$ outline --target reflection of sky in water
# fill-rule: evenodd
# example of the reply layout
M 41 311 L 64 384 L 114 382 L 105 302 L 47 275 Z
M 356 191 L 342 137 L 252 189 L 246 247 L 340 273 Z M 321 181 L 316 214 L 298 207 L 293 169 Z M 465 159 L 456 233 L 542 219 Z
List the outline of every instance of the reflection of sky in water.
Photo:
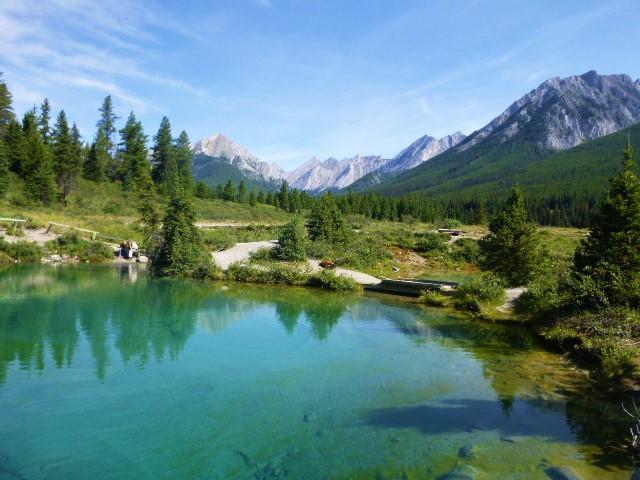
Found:
M 129 263 L 112 268 L 15 268 L 0 272 L 3 293 L 0 300 L 0 430 L 12 443 L 0 442 L 0 476 L 23 478 L 249 478 L 394 478 L 404 473 L 410 478 L 437 478 L 462 462 L 489 478 L 546 478 L 545 469 L 566 464 L 587 478 L 629 478 L 618 466 L 623 459 L 607 441 L 618 441 L 626 434 L 626 423 L 618 421 L 617 406 L 596 401 L 588 393 L 586 382 L 559 356 L 542 351 L 525 331 L 514 327 L 482 324 L 451 313 L 371 298 L 347 297 L 315 290 L 230 284 L 226 286 L 177 280 L 152 280 Z M 459 458 L 460 447 L 472 444 L 477 459 Z

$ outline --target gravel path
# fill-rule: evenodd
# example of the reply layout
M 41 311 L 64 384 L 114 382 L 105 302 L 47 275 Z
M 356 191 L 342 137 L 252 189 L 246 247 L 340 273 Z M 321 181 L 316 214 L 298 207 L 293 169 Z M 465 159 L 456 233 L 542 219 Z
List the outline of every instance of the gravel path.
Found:
M 212 253 L 213 258 L 217 265 L 224 270 L 228 269 L 231 264 L 238 261 L 244 261 L 249 259 L 251 253 L 262 248 L 274 248 L 276 244 L 275 240 L 271 241 L 263 241 L 242 243 L 238 243 L 232 248 L 222 251 Z M 336 268 L 335 273 L 340 276 L 349 277 L 361 285 L 376 284 L 381 282 L 381 280 L 365 273 L 341 268 Z M 323 269 L 319 265 L 320 261 L 311 259 L 307 261 L 315 273 Z
M 251 253 L 260 249 L 261 248 L 273 248 L 276 243 L 275 239 L 272 241 L 260 241 L 254 242 L 238 243 L 231 248 L 226 250 L 212 253 L 213 258 L 216 264 L 224 270 L 227 270 L 231 264 L 235 262 L 248 260 Z
M 60 234 L 52 233 L 46 233 L 46 229 L 42 228 L 40 229 L 24 229 L 25 235 L 20 237 L 12 236 L 7 235 L 5 229 L 0 229 L 0 237 L 3 237 L 7 242 L 11 243 L 15 243 L 21 241 L 34 242 L 41 246 L 43 246 L 46 242 L 57 238 Z
M 518 287 L 516 288 L 511 288 L 506 290 L 506 300 L 501 306 L 497 307 L 497 310 L 504 313 L 513 310 L 514 307 L 517 300 L 523 293 L 527 291 L 527 288 L 523 287 Z

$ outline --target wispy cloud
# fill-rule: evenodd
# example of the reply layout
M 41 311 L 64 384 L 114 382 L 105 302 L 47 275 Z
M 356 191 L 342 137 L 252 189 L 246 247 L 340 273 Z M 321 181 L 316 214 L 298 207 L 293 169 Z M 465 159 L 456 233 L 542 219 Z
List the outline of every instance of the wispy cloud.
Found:
M 47 2 L 32 0 L 7 0 L 0 4 L 0 64 L 14 76 L 28 81 L 34 75 L 39 76 L 32 82 L 76 86 L 110 93 L 115 97 L 135 108 L 147 110 L 162 110 L 161 106 L 132 93 L 123 85 L 128 80 L 134 80 L 185 92 L 192 95 L 205 96 L 207 91 L 182 80 L 153 71 L 145 66 L 144 57 L 158 57 L 159 44 L 154 32 L 162 30 L 193 38 L 192 31 L 176 22 L 158 6 L 148 7 L 139 2 L 129 2 L 125 0 L 98 2 L 87 0 L 54 0 Z M 24 102 L 20 92 L 26 89 L 14 91 L 17 102 Z

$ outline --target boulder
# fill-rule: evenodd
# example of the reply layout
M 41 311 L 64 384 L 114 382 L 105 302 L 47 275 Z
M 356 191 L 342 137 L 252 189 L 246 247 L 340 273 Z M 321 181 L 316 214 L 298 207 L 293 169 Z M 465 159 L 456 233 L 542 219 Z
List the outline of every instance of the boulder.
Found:
M 477 447 L 471 443 L 460 448 L 458 452 L 458 456 L 461 458 L 469 459 L 473 459 L 477 458 Z
M 147 256 L 141 255 L 137 258 L 137 262 L 142 263 L 148 263 L 149 260 Z
M 550 467 L 545 470 L 545 472 L 549 479 L 554 480 L 582 480 L 582 477 L 577 474 L 574 470 L 569 467 Z

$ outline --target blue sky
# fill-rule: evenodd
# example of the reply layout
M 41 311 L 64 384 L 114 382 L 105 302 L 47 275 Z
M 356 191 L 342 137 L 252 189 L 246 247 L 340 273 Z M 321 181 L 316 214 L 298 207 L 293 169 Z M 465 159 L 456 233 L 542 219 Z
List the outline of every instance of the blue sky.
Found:
M 468 133 L 486 124 L 516 99 L 549 77 L 575 75 L 595 68 L 599 73 L 628 73 L 633 79 L 640 77 L 640 4 L 637 0 L 435 1 L 399 0 L 250 0 L 165 2 L 72 0 L 0 0 L 0 68 L 13 93 L 16 112 L 20 114 L 47 96 L 55 110 L 62 108 L 77 122 L 87 141 L 92 139 L 100 103 L 106 94 L 112 94 L 121 125 L 130 110 L 134 110 L 151 136 L 157 129 L 162 115 L 168 115 L 176 134 L 184 128 L 194 140 L 222 131 L 265 160 L 276 161 L 289 170 L 314 156 L 341 158 L 359 153 L 392 156 L 424 133 L 439 137 L 457 130 Z

